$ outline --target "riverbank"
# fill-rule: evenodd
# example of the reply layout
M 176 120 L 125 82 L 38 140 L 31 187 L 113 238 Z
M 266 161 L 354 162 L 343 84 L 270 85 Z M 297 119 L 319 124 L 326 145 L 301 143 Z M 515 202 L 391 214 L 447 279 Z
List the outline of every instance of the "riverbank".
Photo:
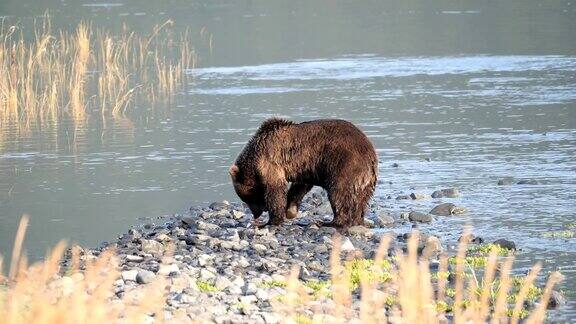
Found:
M 386 229 L 403 222 L 428 222 L 433 218 L 428 214 L 410 212 L 397 219 L 383 213 L 370 213 L 366 227 L 354 227 L 340 237 L 333 228 L 315 226 L 315 222 L 331 215 L 329 204 L 322 190 L 314 190 L 302 203 L 301 216 L 278 227 L 255 228 L 251 223 L 253 218 L 241 204 L 221 202 L 202 207 L 192 207 L 188 214 L 161 218 L 131 229 L 115 241 L 103 244 L 100 248 L 81 251 L 83 261 L 94 258 L 105 250 L 114 249 L 118 259 L 119 274 L 113 286 L 114 292 L 113 298 L 120 307 L 144 303 L 147 299 L 149 286 L 162 279 L 165 304 L 160 315 L 167 320 L 193 320 L 223 323 L 251 322 L 258 323 L 275 323 L 288 316 L 305 323 L 313 320 L 334 321 L 342 300 L 335 300 L 336 284 L 334 268 L 338 263 L 346 274 L 346 318 L 361 318 L 366 296 L 362 292 L 368 283 L 374 286 L 382 316 L 393 317 L 395 309 L 405 307 L 399 297 L 400 265 L 394 251 L 408 251 L 409 233 L 397 234 Z M 422 232 L 414 247 L 427 261 L 434 293 L 443 290 L 442 295 L 434 300 L 440 321 L 450 321 L 457 304 L 465 308 L 474 302 L 473 297 L 456 296 L 455 285 L 461 272 L 464 283 L 473 275 L 480 277 L 490 262 L 489 254 L 493 249 L 504 267 L 506 257 L 516 249 L 514 243 L 504 239 L 492 244 L 483 244 L 483 239 L 468 235 L 467 242 L 471 244 L 463 261 L 459 264 L 456 258 L 441 255 L 455 255 L 458 242 L 444 242 L 439 238 Z M 528 282 L 526 301 L 516 313 L 522 318 L 538 307 L 538 301 L 544 292 L 543 287 Z M 510 291 L 504 294 L 504 314 L 513 315 L 512 310 L 526 276 L 511 277 Z M 465 210 L 453 205 L 444 204 L 436 210 L 448 215 Z M 550 309 L 563 304 L 563 295 L 553 291 Z M 498 291 L 492 293 L 490 305 L 496 305 Z M 450 191 L 443 194 L 455 194 Z

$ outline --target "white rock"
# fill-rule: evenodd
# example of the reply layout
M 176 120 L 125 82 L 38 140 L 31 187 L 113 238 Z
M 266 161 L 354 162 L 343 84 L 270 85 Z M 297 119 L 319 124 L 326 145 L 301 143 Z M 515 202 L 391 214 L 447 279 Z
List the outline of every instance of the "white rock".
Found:
M 342 242 L 341 249 L 344 252 L 348 252 L 356 250 L 353 244 L 348 237 L 345 237 Z
M 136 281 L 136 277 L 138 273 L 138 271 L 136 270 L 128 270 L 126 271 L 122 271 L 121 276 L 124 281 Z
M 143 261 L 144 258 L 140 256 L 136 255 L 127 255 L 126 258 L 126 260 L 134 262 L 139 262 Z
M 160 265 L 158 272 L 159 275 L 163 275 L 166 276 L 172 274 L 176 274 L 180 272 L 180 271 L 179 267 L 175 264 L 173 264 L 167 265 L 164 264 Z
M 205 266 L 211 262 L 214 258 L 213 256 L 206 254 L 202 254 L 198 256 L 198 261 L 200 266 Z

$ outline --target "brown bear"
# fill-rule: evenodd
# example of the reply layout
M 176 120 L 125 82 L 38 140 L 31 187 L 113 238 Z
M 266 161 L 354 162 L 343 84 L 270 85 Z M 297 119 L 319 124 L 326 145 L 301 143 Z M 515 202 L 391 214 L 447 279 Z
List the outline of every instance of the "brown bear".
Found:
M 327 191 L 334 216 L 332 222 L 323 224 L 342 229 L 363 224 L 365 209 L 374 192 L 377 179 L 378 162 L 376 153 L 372 144 L 363 132 L 348 121 L 332 119 L 319 120 L 297 123 L 281 119 L 273 118 L 264 122 L 246 145 L 229 170 L 236 193 L 248 206 L 256 219 L 266 210 L 269 214 L 268 224 L 279 225 L 287 218 L 296 218 L 299 205 L 306 194 L 315 186 L 319 186 Z

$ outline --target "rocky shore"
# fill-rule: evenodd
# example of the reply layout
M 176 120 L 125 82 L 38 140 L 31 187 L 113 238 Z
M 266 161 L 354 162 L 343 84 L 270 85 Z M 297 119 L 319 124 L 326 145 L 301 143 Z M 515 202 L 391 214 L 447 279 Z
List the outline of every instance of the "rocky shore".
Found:
M 212 321 L 218 323 L 276 323 L 281 320 L 274 305 L 285 296 L 287 276 L 295 266 L 299 271 L 299 278 L 312 293 L 322 289 L 322 285 L 330 280 L 330 257 L 336 232 L 334 228 L 316 226 L 316 222 L 332 216 L 330 206 L 322 190 L 313 190 L 302 203 L 299 217 L 280 226 L 257 228 L 252 225 L 252 215 L 239 203 L 218 202 L 204 207 L 192 207 L 187 214 L 161 218 L 133 228 L 113 242 L 103 244 L 100 248 L 83 251 L 84 256 L 95 256 L 105 249 L 114 248 L 119 259 L 120 276 L 115 283 L 115 298 L 119 300 L 141 300 L 146 298 L 144 287 L 159 278 L 167 280 L 163 318 L 177 320 Z M 466 211 L 452 204 L 443 204 L 428 213 L 411 212 L 396 219 L 383 212 L 372 211 L 367 219 L 367 227 L 352 227 L 341 239 L 342 254 L 362 259 L 372 259 L 382 239 L 387 233 L 394 237 L 390 249 L 405 249 L 408 233 L 400 234 L 385 229 L 401 222 L 430 222 L 433 215 L 451 215 Z M 447 249 L 438 237 L 421 234 L 419 251 L 431 260 L 430 267 L 438 271 L 438 254 Z M 311 315 L 330 307 L 331 299 L 326 298 L 317 302 L 313 308 L 303 310 Z M 354 289 L 352 306 L 353 312 L 359 312 L 360 289 Z M 481 243 L 481 238 L 468 237 L 470 243 Z M 434 195 L 454 195 L 454 191 L 443 191 Z

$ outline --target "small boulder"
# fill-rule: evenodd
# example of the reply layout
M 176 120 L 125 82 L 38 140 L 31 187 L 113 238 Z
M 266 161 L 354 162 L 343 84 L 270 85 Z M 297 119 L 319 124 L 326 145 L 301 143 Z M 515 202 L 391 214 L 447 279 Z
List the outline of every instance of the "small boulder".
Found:
M 510 250 L 516 250 L 516 246 L 514 242 L 509 240 L 503 239 L 499 239 L 495 241 L 492 243 L 499 246 L 502 248 Z
M 141 242 L 141 250 L 145 253 L 149 253 L 156 256 L 162 255 L 164 251 L 164 247 L 161 243 L 154 240 L 150 240 L 142 239 Z
M 395 221 L 393 217 L 388 214 L 384 212 L 379 212 L 377 216 L 374 220 L 377 227 L 384 227 L 392 225 Z
M 443 189 L 435 191 L 431 194 L 432 198 L 455 198 L 459 196 L 459 190 L 456 188 L 445 188 L 447 189 Z
M 432 216 L 429 214 L 427 214 L 415 211 L 409 212 L 408 219 L 413 222 L 430 223 L 432 220 Z
M 136 282 L 140 284 L 146 284 L 152 282 L 155 278 L 156 275 L 152 272 L 147 270 L 140 270 L 137 275 L 136 278 Z
M 455 204 L 449 203 L 444 203 L 438 205 L 431 210 L 430 213 L 431 214 L 439 216 L 448 216 L 453 215 L 462 214 L 466 212 L 466 209 L 462 207 L 456 206 Z
M 221 202 L 214 202 L 208 207 L 213 210 L 217 210 L 228 209 L 230 205 L 231 204 L 227 201 L 223 201 Z
M 441 243 L 438 237 L 434 236 L 428 236 L 425 241 L 424 244 L 422 251 L 422 256 L 426 258 L 429 258 L 437 255 L 443 251 L 443 248 Z

